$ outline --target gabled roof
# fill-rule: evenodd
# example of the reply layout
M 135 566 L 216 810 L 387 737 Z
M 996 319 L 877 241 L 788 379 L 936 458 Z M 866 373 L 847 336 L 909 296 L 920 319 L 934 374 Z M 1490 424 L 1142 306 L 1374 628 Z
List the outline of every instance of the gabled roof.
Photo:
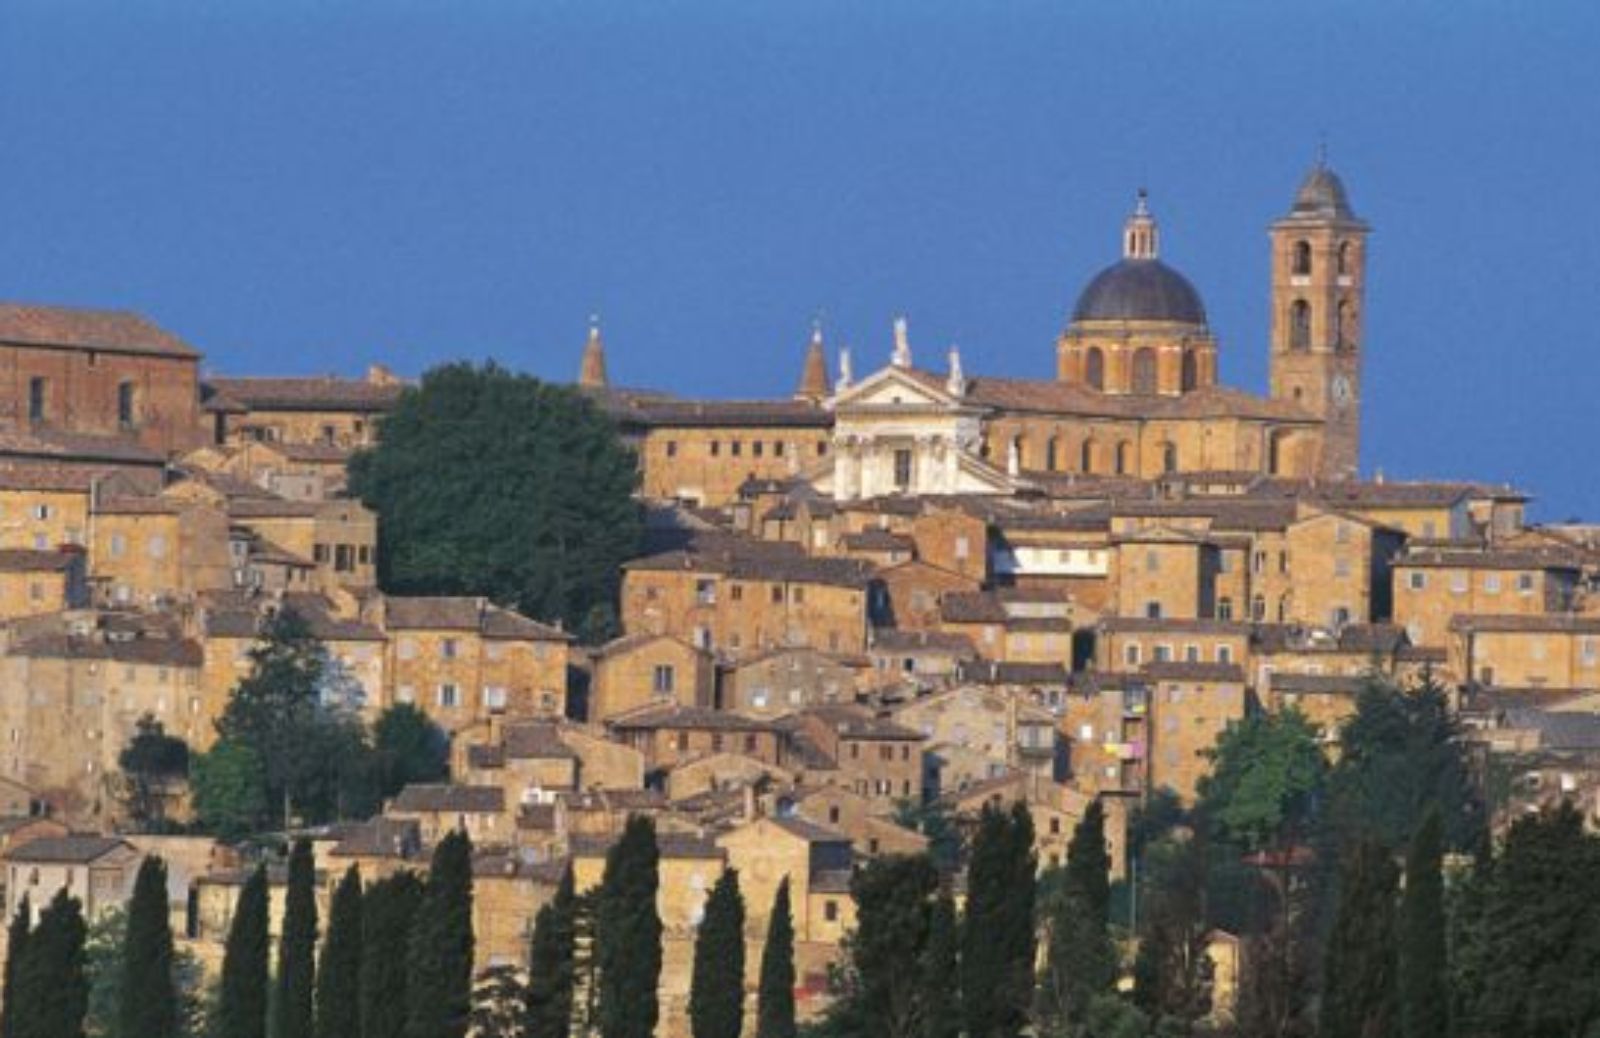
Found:
M 174 357 L 198 361 L 200 353 L 176 336 L 135 312 L 12 303 L 0 303 L 0 343 L 63 349 L 75 349 Z
M 476 631 L 486 638 L 496 639 L 569 642 L 573 637 L 563 631 L 535 621 L 480 597 L 462 596 L 386 596 L 383 625 L 391 630 L 453 630 Z
M 13 862 L 47 864 L 90 864 L 119 849 L 136 850 L 133 846 L 120 838 L 90 835 L 70 835 L 59 837 L 44 837 L 29 841 L 7 852 L 6 859 Z

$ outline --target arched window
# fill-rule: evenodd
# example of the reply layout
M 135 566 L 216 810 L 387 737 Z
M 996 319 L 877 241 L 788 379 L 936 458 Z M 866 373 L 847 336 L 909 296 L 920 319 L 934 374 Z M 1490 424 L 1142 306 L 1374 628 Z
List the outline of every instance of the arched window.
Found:
M 1311 306 L 1304 300 L 1295 300 L 1291 305 L 1289 314 L 1290 330 L 1290 348 L 1298 350 L 1309 349 L 1311 336 Z
M 1264 596 L 1258 594 L 1252 597 L 1251 608 L 1251 617 L 1253 621 L 1260 622 L 1264 621 L 1266 606 Z
M 1292 266 L 1292 274 L 1299 276 L 1310 275 L 1312 264 L 1310 244 L 1303 239 L 1295 243 L 1293 251 Z
M 1097 390 L 1104 390 L 1104 355 L 1099 347 L 1091 347 L 1087 352 L 1085 362 L 1085 382 L 1091 388 Z
M 1193 350 L 1186 350 L 1183 355 L 1182 362 L 1181 388 L 1185 393 L 1198 388 L 1199 383 L 1198 360 L 1197 352 Z
M 1350 242 L 1346 241 L 1339 244 L 1337 255 L 1337 273 L 1342 276 L 1351 273 L 1352 258 L 1352 247 Z
M 1131 455 L 1130 444 L 1125 440 L 1117 444 L 1115 455 L 1115 472 L 1119 475 L 1129 474 Z
M 1175 473 L 1178 469 L 1178 450 L 1175 444 L 1168 442 L 1162 445 L 1162 468 L 1164 473 Z
M 1080 450 L 1079 469 L 1081 473 L 1089 473 L 1093 471 L 1094 443 L 1092 439 L 1086 439 L 1082 442 Z
M 124 380 L 118 384 L 117 400 L 118 418 L 119 424 L 125 428 L 132 426 L 136 419 L 135 387 L 133 382 Z
M 1157 392 L 1157 364 L 1154 350 L 1146 347 L 1136 351 L 1133 361 L 1132 378 L 1132 392 L 1138 394 L 1153 394 Z
M 1334 331 L 1334 340 L 1337 347 L 1343 349 L 1353 345 L 1352 307 L 1348 301 L 1341 301 L 1335 310 Z
M 1047 439 L 1046 444 L 1045 469 L 1048 471 L 1056 471 L 1058 468 L 1058 442 L 1056 437 L 1052 436 Z

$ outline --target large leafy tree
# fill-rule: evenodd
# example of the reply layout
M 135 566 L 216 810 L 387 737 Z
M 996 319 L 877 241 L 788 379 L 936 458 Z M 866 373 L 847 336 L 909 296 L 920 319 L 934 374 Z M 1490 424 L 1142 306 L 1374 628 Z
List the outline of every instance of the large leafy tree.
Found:
M 573 873 L 570 864 L 563 874 L 552 900 L 540 908 L 536 916 L 530 951 L 529 976 L 526 995 L 527 1017 L 526 1026 L 527 1038 L 567 1038 L 572 1024 L 575 975 L 576 913 L 577 903 Z
M 408 958 L 406 954 L 415 917 L 423 898 L 423 885 L 413 872 L 401 871 L 372 885 L 365 893 L 362 906 L 362 953 L 360 975 L 360 1022 L 362 1038 L 403 1038 L 408 1005 L 407 990 Z
M 220 739 L 195 772 L 196 796 L 203 819 L 211 812 L 231 825 L 262 826 L 275 816 L 281 821 L 296 813 L 315 823 L 342 816 L 366 816 L 375 805 L 370 747 L 359 721 L 326 693 L 335 673 L 326 650 L 301 615 L 284 608 L 268 618 L 251 653 L 251 671 L 233 690 L 216 727 Z M 212 757 L 219 755 L 226 764 L 213 766 Z M 255 790 L 248 787 L 252 779 L 260 784 Z M 251 809 L 261 813 L 248 818 Z
M 756 1038 L 796 1038 L 797 1030 L 795 1011 L 794 988 L 796 978 L 794 960 L 794 934 L 788 877 L 786 875 L 780 882 L 774 896 L 760 967 Z
M 1338 908 L 1325 953 L 1319 1038 L 1376 1038 L 1398 1032 L 1396 925 L 1396 900 L 1398 871 L 1387 848 L 1378 839 L 1368 837 L 1347 846 L 1340 866 Z
M 294 842 L 289 856 L 284 916 L 279 944 L 277 985 L 274 1018 L 276 1038 L 314 1038 L 315 955 L 318 925 L 315 892 L 314 862 L 309 841 L 300 838 Z
M 703 918 L 696 935 L 689 1005 L 692 1038 L 739 1038 L 743 1020 L 745 953 L 743 932 L 745 911 L 736 868 L 724 869 L 707 898 Z
M 382 798 L 391 798 L 407 785 L 443 781 L 448 775 L 448 738 L 441 728 L 414 704 L 397 703 L 384 710 L 372 726 L 378 791 Z
M 1439 812 L 1430 810 L 1413 838 L 1408 851 L 1401 908 L 1399 941 L 1400 1013 L 1403 1038 L 1449 1038 L 1451 997 L 1447 945 L 1447 923 L 1442 872 L 1443 828 Z
M 118 1038 L 177 1038 L 180 1018 L 180 1005 L 174 970 L 174 951 L 169 919 L 169 901 L 166 865 L 159 857 L 151 856 L 141 862 L 129 907 L 120 965 L 123 973 L 118 1014 Z
M 1407 692 L 1375 675 L 1369 678 L 1358 696 L 1355 713 L 1341 729 L 1339 761 L 1330 774 L 1328 784 L 1333 826 L 1341 834 L 1372 833 L 1392 847 L 1402 847 L 1418 829 L 1429 809 L 1438 809 L 1447 845 L 1465 850 L 1478 844 L 1484 819 L 1467 758 L 1443 689 L 1429 677 Z
M 629 817 L 622 836 L 609 850 L 598 900 L 597 923 L 599 986 L 598 1024 L 602 1038 L 649 1038 L 654 1034 L 659 1013 L 657 995 L 662 959 L 662 927 L 656 903 L 659 880 L 659 855 L 653 822 L 647 817 L 637 815 Z
M 407 1015 L 406 1038 L 464 1038 L 468 1028 L 472 994 L 474 938 L 472 923 L 472 849 L 470 839 L 462 831 L 451 831 L 435 847 L 423 895 L 411 927 L 406 984 Z
M 429 594 L 481 594 L 533 616 L 562 618 L 576 630 L 605 625 L 598 618 L 614 612 L 621 563 L 637 551 L 642 524 L 632 494 L 637 481 L 636 462 L 607 416 L 578 391 L 488 365 L 458 363 L 435 368 L 403 396 L 380 426 L 378 446 L 351 459 L 350 488 L 380 516 L 380 578 L 394 592 Z
M 60 890 L 40 916 L 38 926 L 28 937 L 16 967 L 15 990 L 17 1001 L 10 1025 L 12 1038 L 82 1038 L 88 1008 L 89 992 L 85 950 L 87 929 L 79 900 Z
M 858 927 L 849 945 L 849 984 L 840 1015 L 861 1033 L 900 1038 L 921 1038 L 928 1020 L 927 951 L 939 885 L 939 874 L 930 856 L 890 855 L 875 859 L 852 876 L 851 891 L 857 905 Z
M 194 758 L 191 784 L 196 816 L 201 826 L 224 840 L 237 840 L 267 825 L 269 813 L 265 774 L 260 755 L 248 744 L 224 739 L 215 744 L 209 751 Z
M 1313 726 L 1295 709 L 1276 713 L 1255 713 L 1222 734 L 1214 750 L 1212 771 L 1200 781 L 1199 795 L 1204 815 L 1213 822 L 1223 837 L 1253 851 L 1289 843 L 1304 833 L 1324 780 L 1325 762 Z
M 362 951 L 362 887 L 358 868 L 352 864 L 335 889 L 330 907 L 328 929 L 316 975 L 316 1038 L 357 1038 L 361 1034 L 360 1021 L 359 986 Z
M 1164 839 L 1148 846 L 1144 851 L 1139 943 L 1134 969 L 1136 1003 L 1151 1017 L 1188 1029 L 1211 1010 L 1214 968 L 1209 952 L 1209 927 L 1206 914 L 1207 846 L 1203 830 L 1188 839 Z
M 189 748 L 183 740 L 166 734 L 160 721 L 147 713 L 137 721 L 135 733 L 119 755 L 119 766 L 126 785 L 124 799 L 131 821 L 141 829 L 162 829 L 165 824 L 165 805 L 175 786 L 187 778 L 189 770 Z
M 226 942 L 221 975 L 217 1030 L 219 1038 L 266 1038 L 269 976 L 269 916 L 268 885 L 265 867 L 257 867 L 245 882 L 238 898 Z

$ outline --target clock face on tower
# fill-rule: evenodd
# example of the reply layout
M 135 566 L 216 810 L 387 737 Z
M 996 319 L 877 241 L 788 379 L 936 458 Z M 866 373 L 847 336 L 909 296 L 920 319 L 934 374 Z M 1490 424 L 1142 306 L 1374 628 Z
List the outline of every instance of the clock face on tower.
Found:
M 1351 398 L 1351 387 L 1349 379 L 1343 375 L 1336 375 L 1332 381 L 1331 388 L 1331 395 L 1334 402 L 1340 405 L 1347 404 Z

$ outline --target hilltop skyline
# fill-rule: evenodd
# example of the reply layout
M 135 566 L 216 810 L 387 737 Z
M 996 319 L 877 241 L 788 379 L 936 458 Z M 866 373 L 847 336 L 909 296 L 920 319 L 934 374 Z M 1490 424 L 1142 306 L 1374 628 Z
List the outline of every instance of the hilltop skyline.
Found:
M 820 312 L 831 349 L 850 343 L 859 372 L 887 359 L 892 318 L 907 314 L 919 364 L 939 368 L 952 341 L 974 374 L 1048 376 L 1055 340 L 1082 285 L 1118 253 L 1119 226 L 1142 185 L 1163 225 L 1163 254 L 1193 281 L 1207 305 L 1225 382 L 1259 390 L 1267 379 L 1268 222 L 1281 215 L 1322 142 L 1372 227 L 1363 466 L 1367 474 L 1511 481 L 1535 495 L 1541 517 L 1600 516 L 1600 486 L 1566 459 L 1587 434 L 1588 387 L 1600 373 L 1578 300 L 1600 275 L 1591 240 L 1600 210 L 1583 186 L 1600 138 L 1569 106 L 1598 85 L 1585 53 L 1596 16 L 1574 4 L 1508 22 L 1487 4 L 1453 8 L 1448 24 L 1421 12 L 1391 14 L 1374 30 L 1375 4 L 1330 11 L 1231 4 L 1203 15 L 1182 8 L 1020 5 L 1000 16 L 959 5 L 741 8 L 483 4 L 447 19 L 418 5 L 250 5 L 228 20 L 183 17 L 177 4 L 133 14 L 102 3 L 67 9 L 23 4 L 0 16 L 0 113 L 14 141 L 0 211 L 18 260 L 0 287 L 4 299 L 139 309 L 205 351 L 209 368 L 222 374 L 355 373 L 378 361 L 411 375 L 448 358 L 489 356 L 552 379 L 573 379 L 590 313 L 602 316 L 614 382 L 693 396 L 785 396 L 797 380 L 812 322 Z

